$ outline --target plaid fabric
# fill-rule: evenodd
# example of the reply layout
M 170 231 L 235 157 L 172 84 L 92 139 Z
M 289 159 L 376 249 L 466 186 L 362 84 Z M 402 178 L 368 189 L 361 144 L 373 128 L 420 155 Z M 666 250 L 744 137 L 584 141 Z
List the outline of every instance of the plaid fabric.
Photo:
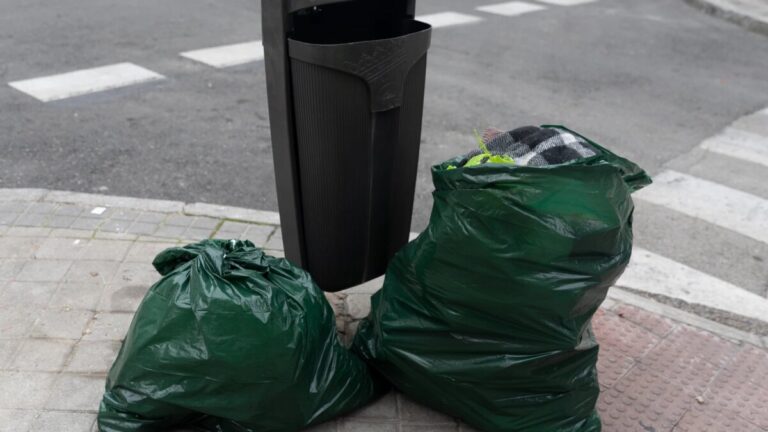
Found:
M 538 167 L 560 164 L 577 159 L 590 157 L 597 154 L 597 150 L 583 139 L 564 130 L 526 126 L 507 132 L 503 132 L 497 129 L 488 129 L 483 136 L 483 140 L 490 153 L 497 155 L 506 155 L 512 157 L 517 165 Z M 465 155 L 464 163 L 473 157 L 480 154 L 482 150 L 475 150 Z

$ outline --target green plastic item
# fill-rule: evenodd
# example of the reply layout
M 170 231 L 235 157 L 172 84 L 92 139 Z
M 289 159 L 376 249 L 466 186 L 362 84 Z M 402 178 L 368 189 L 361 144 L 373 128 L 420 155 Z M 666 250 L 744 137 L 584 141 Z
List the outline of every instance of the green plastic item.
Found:
M 200 243 L 166 250 L 155 258 L 153 265 L 163 276 L 149 291 L 136 313 L 122 348 L 109 373 L 98 416 L 100 432 L 167 431 L 179 426 L 206 431 L 296 431 L 308 425 L 322 422 L 360 407 L 378 396 L 383 389 L 372 378 L 365 363 L 342 346 L 337 335 L 333 310 L 309 274 L 285 260 L 266 255 L 249 241 L 208 240 Z
M 383 288 L 372 297 L 372 313 L 361 323 L 353 348 L 402 392 L 421 403 L 458 418 L 482 431 L 600 431 L 601 425 L 595 406 L 600 391 L 596 369 L 598 349 L 589 321 L 629 261 L 632 248 L 632 192 L 650 184 L 651 180 L 640 167 L 592 143 L 601 153 L 595 156 L 545 168 L 495 164 L 446 169 L 459 164 L 458 158 L 433 167 L 434 204 L 428 228 L 394 257 L 387 271 Z

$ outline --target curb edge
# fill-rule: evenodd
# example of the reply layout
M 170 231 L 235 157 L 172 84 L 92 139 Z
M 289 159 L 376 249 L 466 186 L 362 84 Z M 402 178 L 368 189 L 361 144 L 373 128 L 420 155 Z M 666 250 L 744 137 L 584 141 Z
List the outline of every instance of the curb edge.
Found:
M 723 19 L 739 26 L 753 32 L 768 36 L 768 21 L 757 18 L 746 12 L 742 12 L 736 9 L 717 4 L 709 0 L 684 0 L 684 2 L 710 15 Z

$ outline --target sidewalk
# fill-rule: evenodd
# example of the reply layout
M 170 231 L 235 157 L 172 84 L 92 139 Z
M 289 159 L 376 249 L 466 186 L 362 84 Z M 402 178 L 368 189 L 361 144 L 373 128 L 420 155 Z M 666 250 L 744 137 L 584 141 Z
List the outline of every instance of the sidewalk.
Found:
M 142 296 L 158 276 L 150 264 L 155 255 L 164 248 L 208 238 L 247 238 L 275 255 L 283 255 L 279 219 L 274 213 L 207 205 L 36 190 L 0 190 L 0 432 L 50 431 L 61 432 L 96 431 L 95 419 L 107 372 Z M 768 431 L 768 340 L 735 330 L 614 289 L 593 323 L 601 348 L 598 367 L 603 391 L 598 405 L 605 431 L 627 432 L 638 431 Z M 417 405 L 399 394 L 391 394 L 376 403 L 348 417 L 312 429 L 317 432 L 387 431 L 396 432 L 473 430 L 451 418 Z M 381 282 L 375 281 L 339 294 L 328 295 L 338 313 L 337 324 L 345 339 L 350 340 L 359 320 L 368 313 L 370 296 Z

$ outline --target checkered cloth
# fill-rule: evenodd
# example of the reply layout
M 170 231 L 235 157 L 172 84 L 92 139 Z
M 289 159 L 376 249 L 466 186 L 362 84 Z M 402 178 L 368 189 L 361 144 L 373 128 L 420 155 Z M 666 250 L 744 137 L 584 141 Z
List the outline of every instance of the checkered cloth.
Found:
M 527 166 L 540 167 L 561 164 L 572 160 L 594 156 L 599 152 L 582 138 L 562 129 L 548 128 L 541 128 L 533 126 L 526 126 L 507 132 L 503 132 L 497 129 L 488 129 L 483 136 L 483 140 L 490 153 L 496 155 L 505 155 L 513 158 L 517 166 Z M 483 153 L 479 149 L 466 154 L 462 165 L 471 158 Z

